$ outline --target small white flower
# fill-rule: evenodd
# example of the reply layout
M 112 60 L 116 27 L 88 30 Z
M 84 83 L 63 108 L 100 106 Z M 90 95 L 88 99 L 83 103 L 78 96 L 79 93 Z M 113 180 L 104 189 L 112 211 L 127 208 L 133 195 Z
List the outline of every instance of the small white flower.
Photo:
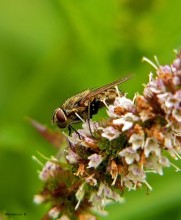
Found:
M 165 102 L 171 93 L 165 92 L 167 93 L 162 93 L 157 95 L 157 97 L 158 99 L 161 104 L 164 103 L 165 103 Z
M 71 144 L 75 145 L 79 143 L 80 139 L 77 133 L 75 131 L 74 133 L 73 131 L 72 136 L 70 136 L 66 135 L 68 139 Z
M 176 120 L 176 121 L 180 123 L 181 121 L 181 109 L 173 109 L 172 114 L 172 115 Z
M 173 134 L 175 134 L 175 135 L 180 137 L 181 135 L 181 123 L 178 123 L 175 122 L 171 123 L 171 126 Z
M 171 112 L 171 111 L 174 105 L 173 95 L 171 93 L 167 92 L 163 93 L 157 95 L 158 101 L 160 103 L 161 107 L 167 115 L 168 114 Z
M 100 195 L 99 197 L 96 192 L 92 192 L 90 196 L 89 202 L 91 202 L 93 207 L 92 209 L 96 211 L 95 212 L 99 213 L 99 214 L 104 216 L 108 214 L 107 211 L 104 210 L 104 208 L 107 203 L 106 204 L 107 200 L 106 201 L 104 197 L 103 199 Z
M 33 200 L 36 204 L 40 204 L 44 202 L 45 200 L 45 198 L 41 195 L 35 195 Z
M 73 164 L 78 162 L 80 158 L 80 156 L 69 148 L 67 148 L 69 149 L 65 151 L 67 152 L 66 158 L 69 162 L 69 163 Z
M 132 145 L 132 149 L 135 151 L 140 148 L 143 148 L 144 144 L 144 135 L 138 134 L 135 134 L 131 135 L 131 136 L 129 140 L 129 143 L 133 144 Z
M 70 220 L 70 218 L 68 216 L 64 215 L 62 216 L 56 220 Z
M 115 108 L 118 107 L 120 107 L 127 110 L 127 111 L 131 111 L 131 113 L 134 109 L 135 111 L 135 107 L 132 100 L 128 99 L 124 96 L 120 97 L 117 97 L 114 102 L 114 105 L 109 105 L 108 108 L 107 112 L 108 116 L 113 118 L 117 118 L 118 116 L 115 112 Z
M 109 105 L 108 108 L 107 113 L 109 117 L 113 118 L 117 118 L 119 116 L 113 111 L 115 110 L 115 106 L 113 105 Z
M 138 117 L 133 114 L 129 112 L 127 113 L 123 116 L 118 119 L 114 119 L 113 122 L 113 124 L 118 125 L 123 125 L 122 130 L 123 131 L 125 131 L 131 128 L 134 124 L 134 122 L 139 120 L 139 117 Z
M 180 154 L 181 154 L 181 146 L 180 137 L 178 136 L 173 135 L 173 142 L 175 147 L 174 147 L 176 151 Z
M 174 97 L 177 103 L 178 103 L 177 107 L 180 108 L 181 96 L 181 90 L 180 90 L 176 91 L 176 93 L 174 95 Z
M 158 95 L 157 96 L 162 108 L 165 112 L 166 114 L 170 114 L 172 111 L 172 116 L 177 120 L 180 122 L 181 122 L 181 112 L 180 108 L 181 98 L 181 92 L 179 91 L 177 91 L 173 96 L 173 94 L 169 92 Z
M 124 96 L 120 97 L 117 97 L 114 102 L 114 106 L 117 107 L 121 107 L 129 111 L 133 111 L 131 110 L 135 109 L 135 107 L 132 100 L 129 99 Z
M 54 176 L 54 171 L 58 170 L 59 169 L 59 165 L 56 164 L 50 161 L 47 161 L 45 165 L 39 175 L 39 178 L 44 181 L 47 181 L 49 178 Z
M 80 141 L 81 145 L 87 148 L 91 147 L 89 146 L 91 145 L 95 145 L 95 142 L 92 138 L 88 137 L 84 137 L 84 139 Z
M 144 170 L 142 170 L 139 166 L 135 164 L 131 164 L 128 169 L 129 171 L 129 175 L 128 173 L 127 178 L 129 177 L 130 180 L 144 182 L 146 177 Z
M 88 167 L 86 168 L 92 168 L 90 167 L 97 168 L 103 160 L 103 157 L 102 156 L 95 153 L 88 157 L 89 161 L 90 160 L 88 164 Z
M 150 81 L 147 85 L 144 90 L 144 94 L 146 97 L 147 94 L 152 95 L 153 94 L 157 94 L 161 93 L 160 89 L 157 87 L 157 83 L 156 80 L 151 80 L 153 81 Z
M 160 157 L 156 156 L 152 156 L 148 158 L 146 162 L 145 166 L 147 169 L 151 169 L 158 173 L 158 174 L 163 175 L 163 167 L 168 167 L 170 166 L 170 162 L 169 162 L 168 158 L 162 156 Z
M 111 141 L 112 140 L 117 138 L 118 136 L 119 138 L 120 132 L 113 127 L 111 126 L 108 127 L 104 128 L 100 128 L 102 131 L 102 135 L 101 133 L 102 137 L 103 137 Z
M 86 121 L 87 122 L 82 124 L 82 129 L 79 129 L 78 132 L 81 136 L 85 137 L 89 136 L 93 136 L 91 134 L 91 131 L 93 134 L 94 130 L 96 130 L 98 126 L 98 123 L 94 122 L 91 120 L 88 121 L 90 122 Z
M 106 193 L 106 198 L 111 192 L 111 190 L 108 186 L 106 189 L 106 185 L 102 182 L 101 181 L 97 194 L 99 196 L 105 196 Z
M 173 145 L 173 140 L 172 142 L 173 138 L 173 137 L 172 133 L 166 133 L 164 136 L 164 147 L 167 149 L 172 149 Z
M 104 184 L 104 183 L 101 182 L 98 190 L 97 195 L 103 198 L 105 198 L 120 202 L 123 202 L 124 200 L 125 199 L 121 198 L 119 194 L 113 191 L 112 190 L 109 186 Z
M 166 73 L 171 73 L 172 71 L 171 67 L 168 65 L 163 65 L 165 66 L 160 66 L 160 68 L 159 72 L 157 72 L 158 75 L 161 75 L 159 74 L 160 70 L 162 74 L 163 72 Z
M 171 93 L 168 93 L 167 99 L 165 101 L 165 106 L 168 108 L 173 108 L 176 101 L 174 97 Z
M 124 182 L 124 186 L 129 189 L 127 190 L 130 191 L 133 189 L 133 185 L 132 181 L 125 179 Z
M 156 84 L 156 88 L 158 89 L 159 93 L 164 93 L 168 90 L 167 89 L 162 78 L 159 78 L 155 80 Z M 158 73 L 158 72 L 157 71 L 157 73 Z
M 176 72 L 178 68 L 179 70 L 180 68 L 181 62 L 180 58 L 177 58 L 173 61 L 172 68 L 174 68 Z
M 181 159 L 181 155 L 180 157 L 181 151 L 181 145 L 180 141 L 177 136 L 173 135 L 171 138 L 171 143 L 173 144 L 170 144 L 169 148 L 166 148 L 169 150 L 167 150 L 171 157 L 175 159 L 176 160 L 178 160 L 178 158 Z
M 53 208 L 48 212 L 49 216 L 55 219 L 58 218 L 59 214 L 60 216 L 60 210 L 56 207 Z
M 178 76 L 174 76 L 172 81 L 175 86 L 179 86 L 181 84 L 180 77 Z
M 128 174 L 126 174 L 126 175 L 122 177 L 122 185 L 126 187 L 130 190 L 135 190 L 138 184 L 141 183 L 145 182 L 146 176 L 144 171 L 138 167 L 139 166 L 135 164 L 131 164 L 128 168 Z
M 93 186 L 96 186 L 97 185 L 97 181 L 94 177 L 93 179 L 94 174 L 89 176 L 85 179 L 86 181 L 86 182 Z
M 159 159 L 159 163 L 164 167 L 170 167 L 170 162 L 168 158 L 163 156 L 162 155 Z
M 144 149 L 144 153 L 146 157 L 149 157 L 149 155 L 152 151 L 153 152 L 158 156 L 162 155 L 161 154 L 161 150 L 159 145 L 156 139 L 154 138 L 147 138 L 145 142 Z
M 125 157 L 125 160 L 127 164 L 132 164 L 135 160 L 138 161 L 140 160 L 140 158 L 139 154 L 130 147 L 123 149 L 119 154 L 119 156 L 124 157 Z
M 132 180 L 129 179 L 129 175 L 127 178 L 127 175 L 121 175 L 121 186 L 128 188 L 128 191 L 130 191 L 134 189 L 134 185 Z
M 150 119 L 154 118 L 155 115 L 153 115 L 155 114 L 147 110 L 141 110 L 143 111 L 139 112 L 140 119 L 144 122 Z

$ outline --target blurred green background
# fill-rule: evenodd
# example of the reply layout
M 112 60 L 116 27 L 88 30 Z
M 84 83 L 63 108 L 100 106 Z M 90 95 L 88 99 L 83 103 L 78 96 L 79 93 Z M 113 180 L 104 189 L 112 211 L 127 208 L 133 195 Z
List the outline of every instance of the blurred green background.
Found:
M 25 116 L 29 116 L 52 128 L 51 119 L 54 109 L 67 98 L 85 89 L 100 86 L 122 77 L 129 73 L 134 73 L 136 77 L 123 85 L 124 91 L 129 92 L 129 97 L 133 97 L 134 93 L 143 89 L 142 84 L 147 82 L 149 71 L 153 70 L 150 66 L 141 62 L 142 56 L 152 59 L 156 54 L 161 64 L 171 63 L 174 56 L 173 49 L 181 47 L 181 1 L 157 0 L 143 0 L 137 1 L 131 0 L 24 0 L 0 0 L 0 212 L 27 213 L 25 217 L 13 217 L 8 219 L 40 219 L 47 207 L 35 205 L 32 201 L 34 196 L 42 187 L 36 170 L 40 168 L 30 157 L 38 151 L 47 156 L 53 155 L 57 152 L 25 121 Z M 136 192 L 125 192 L 126 204 L 113 204 L 107 208 L 110 212 L 109 217 L 100 217 L 100 219 L 124 220 L 137 219 L 141 220 L 154 219 L 181 219 L 181 173 L 176 173 L 173 168 L 165 169 L 165 176 L 149 175 L 148 181 L 154 189 L 148 196 L 145 188 Z M 177 165 L 181 167 L 181 162 L 177 161 Z

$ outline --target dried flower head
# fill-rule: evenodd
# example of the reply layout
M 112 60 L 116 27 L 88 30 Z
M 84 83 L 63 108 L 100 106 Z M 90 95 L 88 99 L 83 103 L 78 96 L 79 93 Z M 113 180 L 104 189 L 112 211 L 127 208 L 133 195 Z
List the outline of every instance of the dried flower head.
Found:
M 101 122 L 95 122 L 91 120 L 83 123 L 82 128 L 68 136 L 68 144 L 65 153 L 67 165 L 63 165 L 58 161 L 48 161 L 41 172 L 40 177 L 45 186 L 40 195 L 36 195 L 35 200 L 38 203 L 50 201 L 52 205 L 49 215 L 54 219 L 64 216 L 71 219 L 71 215 L 78 219 L 86 219 L 85 214 L 83 218 L 79 217 L 84 213 L 88 213 L 90 209 L 95 210 L 100 213 L 105 214 L 104 207 L 110 202 L 123 202 L 122 193 L 126 190 L 135 190 L 144 185 L 152 190 L 146 179 L 150 171 L 162 175 L 164 167 L 174 166 L 178 172 L 179 169 L 172 163 L 170 158 L 176 159 L 180 158 L 181 148 L 181 54 L 179 53 L 171 65 L 161 66 L 156 67 L 156 76 L 150 75 L 148 84 L 146 84 L 142 95 L 136 95 L 132 101 L 124 96 L 120 97 L 116 97 L 113 104 L 108 106 L 107 113 L 109 118 Z M 92 214 L 89 219 L 96 219 Z

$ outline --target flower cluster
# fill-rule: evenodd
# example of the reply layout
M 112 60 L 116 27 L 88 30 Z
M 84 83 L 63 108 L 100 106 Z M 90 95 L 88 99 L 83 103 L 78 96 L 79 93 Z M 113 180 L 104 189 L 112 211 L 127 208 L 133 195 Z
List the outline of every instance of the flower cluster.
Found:
M 86 211 L 90 208 L 105 215 L 104 207 L 111 201 L 123 202 L 122 193 L 126 190 L 135 190 L 144 185 L 150 189 L 151 187 L 146 180 L 148 172 L 153 172 L 162 175 L 164 167 L 174 166 L 178 172 L 179 169 L 171 162 L 171 158 L 176 159 L 180 158 L 181 148 L 181 54 L 178 54 L 172 65 L 160 66 L 156 67 L 156 74 L 155 78 L 151 72 L 148 84 L 144 87 L 143 95 L 135 95 L 133 101 L 119 94 L 112 104 L 107 107 L 108 118 L 101 122 L 88 121 L 82 125 L 82 129 L 80 129 L 68 136 L 68 145 L 65 151 L 65 155 L 68 166 L 67 170 L 63 169 L 58 161 L 48 162 L 41 172 L 40 177 L 46 184 L 44 190 L 37 197 L 41 202 L 47 200 L 51 201 L 55 205 L 49 214 L 54 217 L 60 216 L 65 205 L 68 209 L 71 205 L 71 209 L 78 213 L 82 213 L 81 211 Z M 72 180 L 65 181 L 66 175 Z M 65 212 L 68 219 L 70 217 L 69 213 Z M 92 215 L 88 219 L 95 219 Z M 54 182 L 56 187 L 52 189 Z M 70 184 L 66 186 L 66 181 Z M 58 191 L 55 189 L 58 185 Z
M 74 178 L 74 175 L 66 168 L 64 164 L 60 164 L 60 162 L 56 158 L 52 158 L 49 162 L 48 160 L 39 175 L 39 178 L 43 181 L 44 185 L 43 189 L 40 194 L 34 195 L 34 202 L 38 204 L 45 203 L 50 203 L 51 205 L 50 209 L 44 219 L 57 219 L 62 220 L 77 219 L 90 219 L 95 220 L 94 216 L 86 214 L 84 215 L 81 213 L 85 213 L 86 210 L 90 208 L 91 205 L 89 201 L 89 197 L 87 197 L 87 193 L 83 193 L 83 187 L 82 183 L 78 178 Z M 78 205 L 80 206 L 78 210 L 74 209 L 77 205 L 77 198 L 81 198 L 82 203 Z

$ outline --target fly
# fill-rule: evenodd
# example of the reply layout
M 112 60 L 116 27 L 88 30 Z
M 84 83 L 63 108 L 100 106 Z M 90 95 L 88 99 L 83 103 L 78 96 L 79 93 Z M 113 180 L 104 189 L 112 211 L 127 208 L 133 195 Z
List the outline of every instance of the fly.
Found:
M 53 124 L 55 124 L 60 128 L 64 128 L 68 127 L 70 133 L 72 128 L 73 130 L 72 124 L 81 122 L 81 119 L 89 121 L 92 116 L 96 114 L 97 114 L 97 112 L 107 104 L 109 105 L 113 103 L 115 99 L 118 95 L 118 90 L 115 88 L 119 85 L 130 79 L 132 76 L 131 74 L 123 78 L 118 80 L 111 83 L 98 88 L 89 90 L 89 89 L 82 92 L 76 95 L 71 97 L 64 102 L 61 106 L 57 108 L 54 112 L 52 122 L 53 120 Z M 119 92 L 119 96 L 123 96 L 124 92 Z

